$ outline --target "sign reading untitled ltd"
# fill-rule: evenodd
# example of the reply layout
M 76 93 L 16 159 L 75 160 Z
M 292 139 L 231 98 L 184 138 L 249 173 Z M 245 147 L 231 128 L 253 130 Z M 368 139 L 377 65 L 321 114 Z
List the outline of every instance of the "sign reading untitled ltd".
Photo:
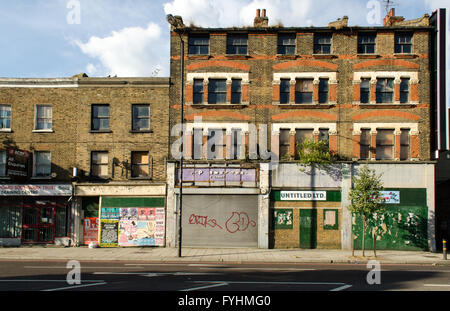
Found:
M 290 200 L 309 201 L 326 201 L 327 195 L 326 196 L 326 191 L 281 191 L 280 194 L 280 200 Z

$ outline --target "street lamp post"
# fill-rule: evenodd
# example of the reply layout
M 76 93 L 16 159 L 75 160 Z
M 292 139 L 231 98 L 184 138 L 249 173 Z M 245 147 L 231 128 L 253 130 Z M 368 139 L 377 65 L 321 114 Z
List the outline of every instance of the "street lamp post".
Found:
M 182 252 L 181 254 L 182 246 L 182 211 L 183 175 L 183 166 L 184 144 L 184 79 L 184 41 L 182 37 L 180 32 L 180 28 L 183 24 L 180 16 L 178 19 L 174 17 L 169 13 L 166 17 L 168 22 L 173 28 L 175 32 L 179 35 L 180 41 L 180 94 L 180 102 L 181 106 L 180 111 L 181 135 L 180 156 L 179 162 L 180 182 L 179 202 L 178 217 L 178 257 L 182 257 Z

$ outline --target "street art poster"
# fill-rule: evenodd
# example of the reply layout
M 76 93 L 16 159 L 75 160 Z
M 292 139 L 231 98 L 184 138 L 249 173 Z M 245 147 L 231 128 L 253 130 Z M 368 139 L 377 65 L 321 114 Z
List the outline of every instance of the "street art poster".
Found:
M 118 220 L 106 219 L 101 219 L 100 224 L 100 247 L 117 247 L 118 245 L 118 232 L 119 222 Z
M 274 211 L 274 214 L 275 228 L 280 229 L 292 229 L 293 227 L 293 217 L 292 219 L 293 214 L 293 210 L 291 209 L 278 209 Z
M 92 242 L 97 243 L 98 243 L 98 218 L 94 217 L 89 217 L 91 218 L 84 218 L 83 221 L 83 243 L 86 245 Z
M 124 219 L 119 221 L 119 246 L 136 246 L 137 244 L 137 221 L 136 219 L 132 220 Z
M 165 234 L 165 208 L 120 208 L 119 233 L 118 242 L 120 246 L 164 246 Z
M 106 208 L 102 207 L 101 210 L 101 218 L 104 219 L 119 219 L 120 217 L 120 208 Z

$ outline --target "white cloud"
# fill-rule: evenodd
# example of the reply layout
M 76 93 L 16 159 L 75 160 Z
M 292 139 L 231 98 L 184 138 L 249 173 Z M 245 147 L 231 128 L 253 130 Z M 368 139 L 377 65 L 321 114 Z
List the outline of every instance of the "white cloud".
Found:
M 322 0 L 318 6 L 315 0 L 247 0 L 243 1 L 231 0 L 173 0 L 164 4 L 164 10 L 166 14 L 181 15 L 186 25 L 192 23 L 198 26 L 211 27 L 252 26 L 257 9 L 266 9 L 269 20 L 269 25 L 276 25 L 280 23 L 284 26 L 292 27 L 297 26 L 327 26 L 329 22 L 333 21 L 345 15 L 350 17 L 350 24 L 354 23 L 365 24 L 368 11 L 366 7 L 366 2 L 359 0 L 346 0 L 345 2 L 332 0 Z
M 89 63 L 85 69 L 92 75 L 116 75 L 124 77 L 151 76 L 157 67 L 162 69 L 158 72 L 158 76 L 169 76 L 168 69 L 167 71 L 169 54 L 161 51 L 168 51 L 168 42 L 161 37 L 161 29 L 157 24 L 149 23 L 146 28 L 136 27 L 128 27 L 118 31 L 114 31 L 108 36 L 101 38 L 93 35 L 87 42 L 74 41 L 84 54 L 98 60 L 98 64 Z

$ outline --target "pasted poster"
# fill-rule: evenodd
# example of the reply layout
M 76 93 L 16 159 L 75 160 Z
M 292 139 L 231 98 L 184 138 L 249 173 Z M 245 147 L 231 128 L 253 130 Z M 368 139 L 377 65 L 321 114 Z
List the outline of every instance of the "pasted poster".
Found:
M 118 232 L 119 222 L 118 220 L 106 219 L 101 219 L 100 224 L 100 247 L 117 247 L 118 245 Z
M 274 212 L 274 224 L 276 229 L 292 229 L 293 227 L 293 210 L 291 209 L 276 209 Z
M 164 246 L 165 234 L 165 208 L 120 208 L 119 235 L 119 246 Z
M 83 223 L 83 243 L 87 245 L 91 242 L 99 243 L 98 242 L 98 218 L 94 217 L 89 217 L 91 218 L 84 218 Z

